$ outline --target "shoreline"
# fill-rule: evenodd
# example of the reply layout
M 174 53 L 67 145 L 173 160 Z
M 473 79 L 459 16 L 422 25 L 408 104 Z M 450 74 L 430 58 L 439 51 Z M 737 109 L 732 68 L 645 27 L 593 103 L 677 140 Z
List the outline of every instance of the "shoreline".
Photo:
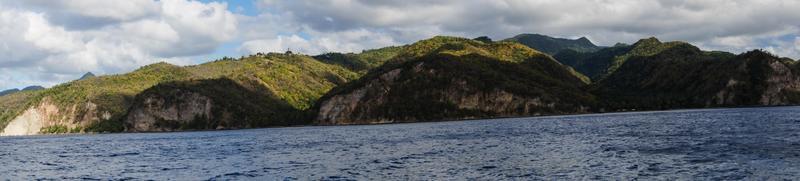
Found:
M 209 130 L 188 130 L 164 132 L 124 132 L 102 133 L 95 132 L 75 133 L 47 134 L 25 135 L 20 135 L 0 136 L 0 139 L 5 138 L 43 137 L 60 136 L 108 135 L 123 134 L 153 134 L 176 133 L 206 132 L 229 131 L 244 130 L 267 129 L 297 128 L 304 127 L 332 127 L 355 126 L 389 125 L 396 124 L 434 123 L 468 121 L 488 120 L 509 119 L 538 118 L 571 117 L 576 116 L 580 117 L 585 116 L 617 115 L 626 114 L 656 113 L 686 111 L 708 111 L 726 109 L 742 109 L 765 108 L 792 107 L 800 107 L 800 105 L 779 105 L 775 106 L 752 106 L 730 107 L 693 108 L 670 109 L 662 110 L 641 110 L 631 111 L 609 112 L 594 112 L 590 113 L 568 114 L 541 115 L 539 116 L 519 116 L 480 118 L 443 120 L 408 122 L 391 122 L 383 123 L 361 124 L 320 125 L 313 124 L 309 125 L 301 125 L 254 128 L 231 129 Z

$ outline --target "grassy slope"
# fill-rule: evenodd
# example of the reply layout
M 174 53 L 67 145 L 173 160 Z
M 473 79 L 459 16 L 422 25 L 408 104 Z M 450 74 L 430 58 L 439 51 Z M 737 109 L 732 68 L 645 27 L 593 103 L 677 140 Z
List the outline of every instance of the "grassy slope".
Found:
M 406 62 L 415 60 L 427 55 L 436 54 L 442 54 L 458 56 L 474 54 L 497 60 L 518 63 L 531 59 L 544 59 L 555 64 L 562 65 L 547 55 L 517 43 L 509 42 L 500 42 L 488 44 L 479 41 L 456 37 L 442 36 L 436 36 L 436 37 L 420 41 L 404 47 L 395 57 L 388 61 L 382 66 L 373 69 L 359 80 L 345 85 L 332 91 L 336 91 L 361 87 L 367 78 L 363 77 L 374 77 L 407 63 Z M 586 77 L 566 66 L 560 66 L 569 70 L 572 76 L 576 77 L 583 82 Z

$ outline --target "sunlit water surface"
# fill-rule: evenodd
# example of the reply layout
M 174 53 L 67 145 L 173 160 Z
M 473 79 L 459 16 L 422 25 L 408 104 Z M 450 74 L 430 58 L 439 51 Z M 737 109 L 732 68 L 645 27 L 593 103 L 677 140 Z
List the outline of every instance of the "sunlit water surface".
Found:
M 384 125 L 276 128 L 227 131 L 165 133 L 8 137 L 0 137 L 0 178 L 14 180 L 47 179 L 105 179 L 244 180 L 363 180 L 421 180 L 506 179 L 510 180 L 593 179 L 613 180 L 620 179 L 712 179 L 731 180 L 800 179 L 800 107 L 778 107 L 771 108 L 718 109 L 566 116 Z

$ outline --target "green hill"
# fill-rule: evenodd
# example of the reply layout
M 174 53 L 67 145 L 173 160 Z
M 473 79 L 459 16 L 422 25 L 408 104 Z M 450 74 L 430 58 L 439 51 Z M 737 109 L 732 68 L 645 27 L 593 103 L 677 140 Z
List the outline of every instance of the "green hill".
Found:
M 143 92 L 156 95 L 170 95 L 157 92 L 161 90 L 166 91 L 176 87 L 194 87 L 186 90 L 200 90 L 196 87 L 216 87 L 212 83 L 227 83 L 220 80 L 237 80 L 242 86 L 269 92 L 256 94 L 252 99 L 266 101 L 265 95 L 273 95 L 283 104 L 287 104 L 294 110 L 304 110 L 309 108 L 317 98 L 336 85 L 355 79 L 359 75 L 339 66 L 325 64 L 305 55 L 268 54 L 267 55 L 251 56 L 238 60 L 228 58 L 195 66 L 181 67 L 163 63 L 149 65 L 127 74 L 93 77 L 63 84 L 47 89 L 9 98 L 3 97 L 4 106 L 0 108 L 0 126 L 4 127 L 10 121 L 29 108 L 57 107 L 57 111 L 50 111 L 45 115 L 40 115 L 47 131 L 49 127 L 67 127 L 69 131 L 116 132 L 125 130 L 124 122 L 132 105 L 141 105 L 136 97 Z M 200 95 L 217 98 L 215 91 L 196 91 Z M 215 106 L 232 105 L 220 99 L 215 99 Z M 252 81 L 242 81 L 241 77 L 250 77 Z M 183 101 L 164 96 L 164 100 Z M 245 116 L 266 115 L 260 112 Z M 285 122 L 303 120 L 279 120 Z M 270 124 L 260 123 L 251 126 Z M 271 96 L 270 101 L 275 102 Z M 282 106 L 280 110 L 286 110 Z
M 308 124 L 302 121 L 307 119 L 301 110 L 295 107 L 271 92 L 258 78 L 250 76 L 241 77 L 192 80 L 169 82 L 162 83 L 148 89 L 136 96 L 124 122 L 125 131 L 167 131 L 221 129 L 253 128 L 273 126 L 283 126 Z
M 632 45 L 621 44 L 597 50 L 582 49 L 564 45 L 563 40 L 544 37 L 547 47 L 560 49 L 554 57 L 514 41 L 492 41 L 488 37 L 472 39 L 438 36 L 408 45 L 367 50 L 360 53 L 330 53 L 314 56 L 272 53 L 252 55 L 238 59 L 226 58 L 198 65 L 182 66 L 160 63 L 144 66 L 132 72 L 117 75 L 91 76 L 45 89 L 34 88 L 0 96 L 0 128 L 4 128 L 2 134 L 23 134 L 82 132 L 132 132 L 228 129 L 317 124 L 363 124 L 565 114 L 613 111 L 714 107 L 800 105 L 800 63 L 757 50 L 737 55 L 725 52 L 705 51 L 685 42 L 662 42 L 654 38 L 643 39 Z M 14 125 L 42 125 L 42 127 L 20 128 Z M 579 39 L 570 42 L 589 42 Z
M 715 52 L 704 52 L 691 45 L 681 45 L 665 49 L 658 53 L 648 56 L 630 56 L 624 64 L 595 85 L 593 93 L 601 98 L 607 104 L 603 106 L 611 110 L 629 109 L 658 109 L 747 106 L 782 105 L 800 104 L 800 71 L 793 61 L 784 60 L 762 51 L 753 51 L 734 56 L 727 53 Z
M 669 42 L 663 43 L 656 38 L 652 38 L 642 39 L 631 45 L 618 44 L 617 46 L 605 48 L 599 50 L 595 52 L 580 52 L 568 50 L 560 52 L 554 56 L 557 60 L 572 67 L 589 77 L 594 81 L 598 81 L 613 73 L 629 59 L 632 57 L 643 56 L 652 56 L 661 52 L 675 48 L 680 49 L 696 49 L 696 51 L 701 51 L 689 43 L 683 42 Z M 733 54 L 722 52 L 705 52 L 710 56 L 728 57 L 733 56 Z M 684 56 L 682 55 L 674 54 L 677 56 Z
M 317 55 L 312 57 L 316 59 L 326 63 L 338 65 L 342 66 L 354 71 L 361 73 L 365 73 L 369 70 L 373 68 L 378 67 L 397 55 L 397 53 L 401 51 L 404 47 L 393 46 L 382 48 L 362 51 L 361 53 L 328 53 Z
M 549 36 L 537 34 L 521 34 L 507 39 L 503 40 L 504 41 L 516 42 L 522 44 L 550 55 L 554 55 L 562 51 L 566 50 L 570 50 L 580 52 L 594 52 L 602 48 L 595 45 L 590 41 L 587 38 L 583 37 L 574 40 L 570 39 L 558 38 L 554 38 Z
M 561 114 L 587 112 L 595 99 L 582 89 L 586 84 L 572 69 L 557 62 L 547 55 L 520 44 L 508 42 L 488 43 L 461 38 L 440 36 L 418 42 L 408 46 L 392 61 L 370 72 L 362 78 L 334 89 L 319 101 L 316 107 L 319 111 L 316 121 L 320 124 L 358 124 L 396 122 L 407 122 L 534 115 Z

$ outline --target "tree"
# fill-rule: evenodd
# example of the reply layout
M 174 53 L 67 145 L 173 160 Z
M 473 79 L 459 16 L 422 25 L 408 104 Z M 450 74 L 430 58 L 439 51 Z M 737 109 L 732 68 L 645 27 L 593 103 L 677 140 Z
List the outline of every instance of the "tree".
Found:
M 473 39 L 474 40 L 486 43 L 491 43 L 492 41 L 493 40 L 486 36 L 481 36 Z

